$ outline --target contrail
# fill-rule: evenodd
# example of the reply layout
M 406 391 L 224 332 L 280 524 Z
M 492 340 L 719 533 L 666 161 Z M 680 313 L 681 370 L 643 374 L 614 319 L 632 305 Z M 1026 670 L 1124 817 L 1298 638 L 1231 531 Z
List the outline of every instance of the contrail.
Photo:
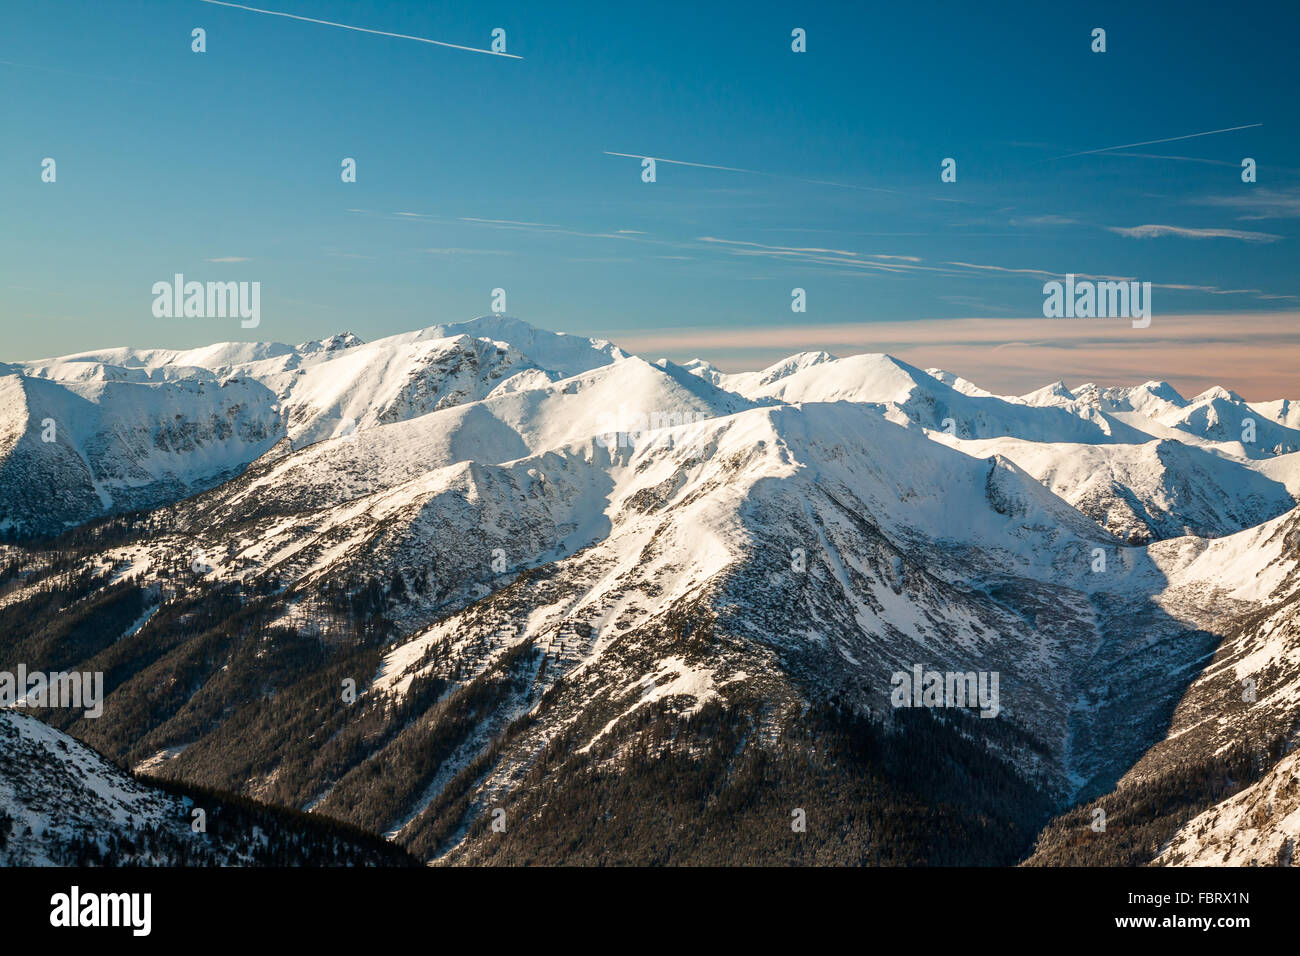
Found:
M 652 157 L 641 154 L 631 154 L 608 151 L 604 151 L 606 155 L 642 159 L 648 158 L 653 159 L 658 163 L 664 163 L 710 169 L 748 173 L 762 175 L 758 171 L 747 169 L 675 160 L 658 157 Z
M 521 56 L 444 42 L 431 39 L 376 30 L 281 12 L 256 8 L 223 0 L 199 0 L 201 2 L 298 20 L 341 28 L 358 32 L 416 41 L 460 50 L 516 59 L 522 59 Z
M 633 154 L 609 151 L 602 151 L 607 155 L 619 157 L 642 159 L 652 159 L 657 163 L 662 163 L 726 171 L 732 171 L 818 185 L 825 185 L 855 190 L 897 193 L 897 190 L 802 178 L 749 169 L 676 160 L 642 154 Z
M 1261 127 L 1263 123 L 1257 123 L 1241 126 L 1155 140 L 1109 147 L 1078 152 L 1054 158 L 1056 160 L 1137 147 L 1171 142 L 1250 128 Z

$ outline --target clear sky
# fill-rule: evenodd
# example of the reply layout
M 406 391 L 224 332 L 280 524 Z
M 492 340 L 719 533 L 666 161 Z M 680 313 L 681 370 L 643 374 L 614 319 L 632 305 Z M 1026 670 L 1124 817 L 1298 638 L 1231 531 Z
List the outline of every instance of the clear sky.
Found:
M 0 205 L 0 362 L 116 345 L 181 346 L 248 338 L 298 342 L 350 329 L 365 339 L 489 312 L 493 288 L 506 289 L 508 313 L 544 327 L 654 346 L 658 354 L 750 368 L 797 349 L 892 350 L 919 364 L 967 334 L 983 343 L 956 372 L 1053 379 L 1053 354 L 1015 356 L 1008 343 L 1051 341 L 1091 320 L 1043 319 L 1043 280 L 1068 272 L 1152 281 L 1152 328 L 1091 319 L 1111 350 L 1055 355 L 1062 374 L 1104 379 L 1121 351 L 1140 377 L 1197 378 L 1177 350 L 1195 344 L 1203 360 L 1223 348 L 1223 382 L 1249 394 L 1254 377 L 1283 385 L 1294 372 L 1300 304 L 1300 116 L 1296 88 L 1300 3 L 1166 3 L 548 3 L 253 0 L 248 6 L 486 50 L 502 27 L 509 58 L 190 0 L 48 0 L 0 5 Z M 178 273 L 187 279 L 261 282 L 261 327 L 244 330 L 236 319 L 155 319 L 151 286 Z M 659 157 L 656 183 L 642 183 L 640 156 Z M 791 312 L 791 288 L 806 289 L 807 312 Z M 957 182 L 939 181 L 943 158 L 957 160 Z M 1242 158 L 1256 159 L 1258 182 L 1242 183 Z M 356 159 L 357 182 L 340 181 L 343 158 Z M 193 28 L 206 29 L 206 53 L 191 52 Z M 1094 27 L 1106 29 L 1106 53 L 1092 53 Z M 806 53 L 791 51 L 793 28 L 806 30 Z M 41 182 L 43 158 L 56 160 L 56 182 Z

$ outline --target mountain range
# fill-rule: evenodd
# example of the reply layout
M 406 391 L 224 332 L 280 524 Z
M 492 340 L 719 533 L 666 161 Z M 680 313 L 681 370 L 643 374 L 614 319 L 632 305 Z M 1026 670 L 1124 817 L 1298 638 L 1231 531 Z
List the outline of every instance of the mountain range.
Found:
M 122 348 L 0 366 L 0 668 L 104 672 L 104 716 L 33 709 L 81 763 L 96 759 L 139 787 L 199 788 L 387 837 L 420 860 L 439 863 L 1290 864 L 1300 823 L 1295 754 L 1300 709 L 1300 408 L 1295 401 L 1248 402 L 1221 386 L 1186 399 L 1165 381 L 1118 387 L 1055 383 L 1023 396 L 996 395 L 949 371 L 916 368 L 884 354 L 800 353 L 755 373 L 642 359 L 604 341 L 548 332 L 497 314 L 364 343 L 351 333 L 297 346 L 232 343 L 185 351 Z M 998 706 L 898 707 L 895 679 L 916 671 L 997 676 Z M 86 811 L 120 818 L 121 803 Z

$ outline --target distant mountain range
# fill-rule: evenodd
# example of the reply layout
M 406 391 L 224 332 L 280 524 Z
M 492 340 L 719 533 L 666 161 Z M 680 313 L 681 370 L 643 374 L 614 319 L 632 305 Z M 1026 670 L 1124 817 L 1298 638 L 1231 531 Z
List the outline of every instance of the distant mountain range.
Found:
M 101 719 L 47 709 L 42 718 L 128 769 L 345 822 L 438 863 L 1290 863 L 1300 822 L 1293 764 L 1300 711 L 1300 407 L 1292 400 L 1250 403 L 1223 387 L 1186 400 L 1164 381 L 1117 388 L 1055 383 L 1024 396 L 997 396 L 948 371 L 916 369 L 887 355 L 798 354 L 759 372 L 725 374 L 705 362 L 648 362 L 611 345 L 492 316 L 364 343 L 349 333 L 305 345 L 226 344 L 188 351 L 120 349 L 0 366 L 0 599 L 0 666 L 103 671 L 107 695 Z M 897 707 L 896 676 L 917 670 L 998 676 L 996 717 L 972 707 Z

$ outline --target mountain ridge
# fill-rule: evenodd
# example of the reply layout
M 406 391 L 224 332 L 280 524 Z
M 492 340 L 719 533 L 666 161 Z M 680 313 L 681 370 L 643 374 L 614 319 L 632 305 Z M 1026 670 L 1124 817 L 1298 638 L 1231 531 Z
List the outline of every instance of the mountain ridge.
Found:
M 1219 408 L 1220 418 L 1263 413 L 1219 394 L 1179 404 L 1161 382 L 1098 392 L 1056 384 L 1025 397 L 998 397 L 950 373 L 920 370 L 888 356 L 802 353 L 757 373 L 724 374 L 698 363 L 649 362 L 602 341 L 569 339 L 493 318 L 474 326 L 443 325 L 369 344 L 338 336 L 319 349 L 263 355 L 217 382 L 153 355 L 149 382 L 111 382 L 141 396 L 143 389 L 264 389 L 277 412 L 264 449 L 231 473 L 193 482 L 126 515 L 82 506 L 60 538 L 0 546 L 0 649 L 25 661 L 104 670 L 108 695 L 100 722 L 52 712 L 45 718 L 122 763 L 177 781 L 229 790 L 387 834 L 429 862 L 497 859 L 484 820 L 497 808 L 537 823 L 548 814 L 530 793 L 570 805 L 586 780 L 622 766 L 638 788 L 656 779 L 647 741 L 697 740 L 669 756 L 686 776 L 747 775 L 762 760 L 804 761 L 777 746 L 810 707 L 820 714 L 808 746 L 865 734 L 877 756 L 847 762 L 899 807 L 924 798 L 1014 824 L 1018 850 L 975 823 L 967 860 L 1056 859 L 1055 828 L 1084 806 L 1177 773 L 1190 727 L 1222 711 L 1214 747 L 1265 737 L 1286 743 L 1300 692 L 1294 633 L 1282 625 L 1300 588 L 1300 454 L 1246 448 L 1186 419 L 1186 408 Z M 894 710 L 890 675 L 917 667 L 1001 675 L 997 720 L 956 708 L 919 725 Z M 889 759 L 902 726 L 997 788 L 967 803 Z M 41 474 L 79 476 L 65 445 L 0 434 L 0 474 L 39 503 L 13 452 L 50 458 Z M 0 389 L 63 388 L 84 399 L 108 385 L 54 361 L 39 375 L 0 375 Z M 1253 710 L 1227 706 L 1215 656 L 1229 654 L 1271 690 Z M 939 831 L 920 828 L 899 860 L 948 860 Z M 706 725 L 746 742 L 733 766 L 697 733 Z M 1208 788 L 1188 798 L 1187 813 L 1201 813 L 1232 795 Z M 80 456 L 91 489 L 105 487 L 103 460 Z M 751 810 L 732 809 L 716 825 L 759 826 Z M 895 852 L 863 832 L 861 853 L 880 860 Z M 612 777 L 604 813 L 631 812 Z M 1191 816 L 1143 823 L 1170 838 Z M 26 410 L 1 420 L 13 436 L 33 415 Z M 1291 823 L 1260 841 L 1275 857 Z M 356 701 L 339 699 L 345 678 L 356 683 Z M 532 829 L 529 854 L 550 844 Z M 1180 860 L 1200 852 L 1180 837 Z

